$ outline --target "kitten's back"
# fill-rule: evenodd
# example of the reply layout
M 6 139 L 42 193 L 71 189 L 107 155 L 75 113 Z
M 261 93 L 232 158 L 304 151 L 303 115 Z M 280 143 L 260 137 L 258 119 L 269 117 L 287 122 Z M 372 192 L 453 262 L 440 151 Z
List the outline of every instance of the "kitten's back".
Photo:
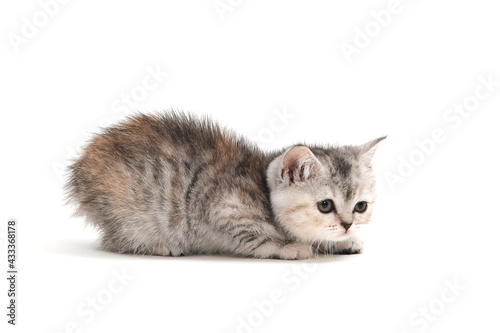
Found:
M 175 237 L 178 243 L 189 242 L 188 228 L 195 222 L 210 220 L 206 209 L 217 194 L 230 186 L 253 187 L 246 190 L 255 192 L 258 201 L 267 202 L 261 187 L 265 187 L 264 172 L 269 158 L 237 136 L 206 119 L 199 119 L 185 114 L 169 113 L 160 115 L 138 115 L 95 136 L 81 156 L 70 168 L 70 177 L 67 185 L 68 195 L 78 207 L 78 213 L 100 228 L 103 235 L 103 247 L 111 251 L 148 253 L 153 252 L 173 252 L 172 248 L 164 249 L 165 237 Z M 238 183 L 241 175 L 252 181 Z M 238 174 L 226 174 L 226 170 L 232 170 Z M 198 201 L 203 193 L 203 202 Z M 178 244 L 182 248 L 189 244 Z

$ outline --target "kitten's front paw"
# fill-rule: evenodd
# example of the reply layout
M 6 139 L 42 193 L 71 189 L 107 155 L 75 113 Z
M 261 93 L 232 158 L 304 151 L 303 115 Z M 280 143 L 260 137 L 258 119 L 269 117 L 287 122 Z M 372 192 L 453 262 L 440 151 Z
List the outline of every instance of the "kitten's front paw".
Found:
M 363 243 L 360 239 L 356 238 L 352 238 L 344 241 L 334 242 L 326 247 L 327 248 L 322 249 L 324 253 L 329 254 L 358 254 L 362 252 L 363 248 Z
M 363 246 L 363 242 L 359 239 L 355 238 L 344 241 L 340 242 L 339 242 L 334 245 L 336 253 L 339 254 L 358 254 L 362 252 Z
M 290 260 L 305 259 L 313 257 L 313 253 L 311 245 L 303 243 L 291 243 L 284 246 L 273 242 L 269 242 L 264 244 L 255 250 L 254 256 L 258 258 L 272 258 Z
M 293 259 L 291 260 L 298 259 L 307 259 L 313 257 L 313 253 L 311 245 L 303 243 L 290 243 L 282 248 L 280 252 L 280 256 L 284 259 Z

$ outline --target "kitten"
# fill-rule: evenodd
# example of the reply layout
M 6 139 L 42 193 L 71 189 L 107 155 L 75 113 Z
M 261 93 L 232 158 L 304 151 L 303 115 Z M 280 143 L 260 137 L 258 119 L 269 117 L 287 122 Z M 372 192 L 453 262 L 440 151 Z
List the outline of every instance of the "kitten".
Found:
M 374 179 L 371 161 L 377 147 L 383 137 L 359 146 L 329 147 L 297 145 L 277 152 L 267 153 L 209 120 L 179 113 L 169 113 L 160 115 L 136 115 L 96 136 L 70 168 L 67 190 L 69 199 L 77 205 L 77 213 L 84 216 L 101 231 L 103 249 L 117 252 L 169 256 L 219 253 L 260 258 L 301 259 L 314 257 L 316 248 L 328 253 L 354 254 L 361 252 L 362 242 L 356 237 L 356 230 L 369 222 L 375 198 Z

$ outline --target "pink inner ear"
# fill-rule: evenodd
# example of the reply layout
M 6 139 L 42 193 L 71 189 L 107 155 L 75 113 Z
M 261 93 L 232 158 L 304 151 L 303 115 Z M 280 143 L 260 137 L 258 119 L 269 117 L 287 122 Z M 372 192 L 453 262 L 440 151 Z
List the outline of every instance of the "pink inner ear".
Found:
M 288 151 L 285 155 L 283 159 L 283 166 L 281 175 L 284 179 L 286 175 L 291 183 L 304 182 L 316 176 L 320 169 L 319 162 L 313 154 L 307 147 L 301 146 L 296 146 Z

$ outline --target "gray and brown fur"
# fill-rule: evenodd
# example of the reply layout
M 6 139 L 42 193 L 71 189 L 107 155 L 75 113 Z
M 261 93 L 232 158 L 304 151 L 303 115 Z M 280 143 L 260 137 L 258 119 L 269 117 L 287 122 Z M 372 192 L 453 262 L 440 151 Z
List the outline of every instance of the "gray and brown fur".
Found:
M 170 256 L 219 253 L 264 258 L 300 259 L 312 256 L 315 248 L 338 253 L 355 253 L 360 251 L 360 244 L 354 236 L 322 235 L 321 230 L 307 231 L 302 238 L 300 223 L 304 227 L 321 226 L 325 217 L 311 212 L 317 209 L 317 200 L 324 199 L 318 194 L 338 197 L 339 207 L 363 191 L 370 191 L 370 201 L 374 200 L 373 176 L 368 161 L 362 163 L 363 155 L 372 155 L 379 139 L 362 146 L 336 147 L 306 147 L 302 145 L 266 154 L 249 142 L 205 118 L 201 119 L 190 115 L 170 112 L 158 115 L 137 115 L 95 136 L 70 168 L 67 189 L 69 200 L 77 205 L 77 214 L 84 216 L 101 231 L 103 249 L 116 252 Z M 338 211 L 328 224 L 331 230 L 342 213 Z M 310 222 L 300 221 L 310 215 Z M 304 213 L 295 219 L 294 214 Z

